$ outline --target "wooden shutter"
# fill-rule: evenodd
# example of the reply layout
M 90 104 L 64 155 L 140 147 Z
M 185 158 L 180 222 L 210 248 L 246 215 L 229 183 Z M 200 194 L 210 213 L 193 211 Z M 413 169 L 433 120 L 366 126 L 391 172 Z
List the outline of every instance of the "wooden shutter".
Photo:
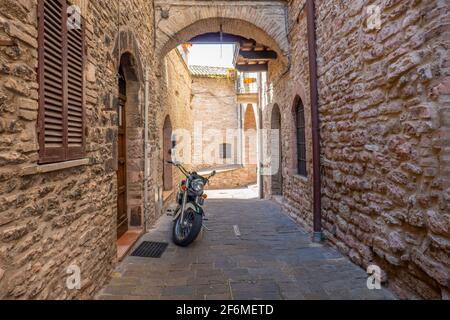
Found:
M 298 173 L 303 176 L 307 176 L 306 163 L 306 154 L 305 131 L 305 126 L 304 107 L 300 99 L 298 99 L 296 110 L 296 114 L 297 136 L 297 153 Z
M 63 0 L 40 0 L 38 4 L 39 28 L 39 118 L 38 126 L 40 151 L 39 163 L 47 163 L 77 159 L 84 156 L 84 113 L 83 109 L 84 101 L 84 83 L 83 79 L 84 59 L 84 24 L 81 30 L 68 30 L 67 23 L 67 2 Z
M 67 156 L 69 159 L 78 158 L 83 156 L 84 142 L 83 136 L 84 128 L 83 116 L 84 94 L 84 78 L 83 74 L 84 66 L 84 24 L 82 20 L 81 29 L 71 28 L 67 31 L 67 101 L 68 105 L 67 112 Z
M 40 162 L 53 162 L 65 160 L 64 111 L 64 75 L 63 68 L 64 34 L 63 25 L 64 21 L 63 10 L 63 5 L 60 1 L 52 0 L 46 1 L 39 1 L 39 94 L 39 133 L 40 155 Z

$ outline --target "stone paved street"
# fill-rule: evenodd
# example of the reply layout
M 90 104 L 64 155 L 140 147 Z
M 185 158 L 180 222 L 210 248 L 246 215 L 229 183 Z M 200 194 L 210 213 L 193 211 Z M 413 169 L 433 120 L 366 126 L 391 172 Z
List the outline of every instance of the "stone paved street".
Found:
M 177 247 L 170 242 L 171 217 L 166 216 L 160 219 L 154 229 L 140 240 L 169 242 L 168 248 L 161 258 L 150 258 L 128 257 L 117 267 L 115 275 L 108 286 L 100 292 L 97 299 L 390 299 L 394 297 L 386 290 L 367 290 L 365 272 L 333 249 L 326 246 L 311 243 L 307 234 L 299 228 L 286 216 L 282 213 L 278 205 L 269 201 L 252 199 L 248 200 L 224 199 L 222 200 L 209 200 L 206 208 L 209 220 L 205 222 L 210 231 L 204 231 L 194 244 L 187 248 Z M 240 237 L 235 234 L 234 225 L 238 226 Z

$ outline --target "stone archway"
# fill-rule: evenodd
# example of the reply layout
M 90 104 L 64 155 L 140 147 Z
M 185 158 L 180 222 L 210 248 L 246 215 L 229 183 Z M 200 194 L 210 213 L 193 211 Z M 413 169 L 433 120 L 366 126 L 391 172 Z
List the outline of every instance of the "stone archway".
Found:
M 272 195 L 282 195 L 283 184 L 282 165 L 282 154 L 281 131 L 281 116 L 280 109 L 276 103 L 273 107 L 271 115 L 271 154 L 271 165 L 272 169 L 271 182 L 271 191 Z
M 217 32 L 221 30 L 225 33 L 251 38 L 271 48 L 278 53 L 280 60 L 284 65 L 288 67 L 289 46 L 285 16 L 286 4 L 281 2 L 260 2 L 256 5 L 252 2 L 238 2 L 228 3 L 224 2 L 198 1 L 193 2 L 189 1 L 183 2 L 173 0 L 166 1 L 155 1 L 156 37 L 156 55 L 164 56 L 179 44 L 188 41 L 194 36 L 211 32 Z
M 121 27 L 120 31 L 116 35 L 113 49 L 111 53 L 113 62 L 116 70 L 118 70 L 121 62 L 121 57 L 125 54 L 130 54 L 130 62 L 128 66 L 130 69 L 129 75 L 132 77 L 133 81 L 137 81 L 142 84 L 144 80 L 143 69 L 139 51 L 139 45 L 133 32 L 125 27 Z

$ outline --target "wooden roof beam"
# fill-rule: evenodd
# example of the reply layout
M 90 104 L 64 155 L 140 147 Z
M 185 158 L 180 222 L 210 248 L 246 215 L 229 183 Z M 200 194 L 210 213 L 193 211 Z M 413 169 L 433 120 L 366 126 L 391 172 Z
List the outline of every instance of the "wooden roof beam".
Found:
M 244 65 L 238 64 L 237 66 L 236 64 L 236 69 L 241 72 L 261 72 L 268 71 L 268 65 L 266 64 L 255 64 L 251 65 L 245 64 Z
M 277 59 L 277 53 L 274 51 L 266 50 L 268 51 L 243 51 L 241 49 L 239 53 L 242 58 L 249 60 L 272 60 Z

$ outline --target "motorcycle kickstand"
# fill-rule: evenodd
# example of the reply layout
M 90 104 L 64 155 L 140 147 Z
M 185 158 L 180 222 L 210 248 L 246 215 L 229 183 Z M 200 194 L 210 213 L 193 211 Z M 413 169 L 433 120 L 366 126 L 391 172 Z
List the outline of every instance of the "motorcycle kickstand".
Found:
M 202 225 L 202 226 L 204 229 L 208 231 L 212 231 L 212 230 L 205 226 L 207 225 L 203 224 Z

